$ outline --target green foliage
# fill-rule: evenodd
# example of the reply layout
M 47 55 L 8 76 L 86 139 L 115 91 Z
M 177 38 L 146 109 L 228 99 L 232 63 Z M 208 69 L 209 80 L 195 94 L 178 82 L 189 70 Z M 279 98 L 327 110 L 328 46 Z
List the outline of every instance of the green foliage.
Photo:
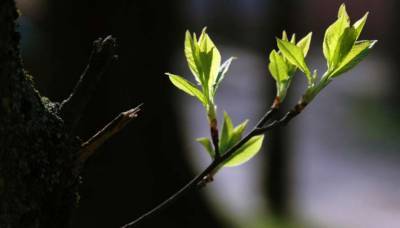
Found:
M 293 33 L 290 43 L 288 40 L 287 33 L 283 30 L 282 39 L 277 39 L 277 42 L 279 50 L 272 50 L 269 57 L 270 62 L 268 66 L 270 72 L 272 76 L 276 82 L 277 92 L 277 96 L 282 101 L 284 100 L 291 81 L 294 74 L 298 68 L 302 70 L 309 77 L 311 83 L 311 75 L 304 58 L 305 58 L 308 52 L 310 45 L 312 36 L 311 32 L 303 38 L 296 44 L 296 37 Z
M 296 68 L 301 70 L 307 78 L 308 82 L 308 86 L 304 98 L 304 102 L 308 103 L 324 88 L 330 83 L 332 79 L 346 72 L 358 64 L 366 56 L 377 41 L 375 40 L 369 40 L 357 41 L 360 35 L 368 17 L 368 13 L 352 25 L 344 4 L 339 7 L 338 15 L 338 19 L 331 25 L 326 30 L 323 43 L 323 53 L 327 62 L 327 70 L 318 82 L 318 73 L 315 69 L 311 75 L 311 73 L 305 60 L 307 54 L 310 46 L 312 33 L 310 33 L 297 43 L 295 41 L 295 36 L 293 35 L 291 41 L 288 41 L 288 37 L 285 31 L 283 32 L 282 39 L 277 39 L 277 44 L 279 51 L 272 50 L 270 56 L 269 71 L 276 82 L 277 92 L 277 96 L 283 100 L 285 96 L 291 80 Z
M 303 52 L 305 58 L 307 55 L 310 47 L 312 36 L 312 32 L 311 32 L 309 33 L 302 39 L 297 43 L 297 46 L 301 48 Z
M 248 120 L 246 120 L 240 124 L 235 127 L 234 126 L 231 119 L 228 114 L 224 111 L 224 120 L 220 137 L 219 146 L 219 150 L 221 155 L 225 154 L 228 150 L 242 139 L 243 133 L 247 126 Z M 251 139 L 232 155 L 232 157 L 225 162 L 223 166 L 228 166 L 230 167 L 239 165 L 247 161 L 257 154 L 261 147 L 263 139 L 264 138 L 259 136 L 255 136 Z M 216 157 L 215 156 L 215 152 L 212 146 L 211 140 L 207 138 L 198 138 L 197 141 L 202 145 L 212 158 Z
M 349 70 L 355 66 L 365 58 L 369 52 L 369 51 L 374 45 L 377 41 L 375 40 L 365 40 L 361 41 L 358 41 L 354 43 L 354 45 L 350 51 L 343 59 L 335 70 L 331 73 L 330 77 L 335 77 Z
M 203 105 L 206 109 L 210 122 L 216 120 L 216 106 L 214 100 L 217 90 L 219 86 L 226 74 L 234 57 L 232 57 L 227 60 L 221 65 L 221 55 L 214 43 L 206 32 L 206 28 L 204 28 L 201 33 L 200 37 L 198 39 L 195 33 L 192 34 L 186 30 L 184 46 L 184 51 L 188 65 L 197 83 L 200 87 L 200 89 L 182 77 L 170 73 L 166 73 L 169 77 L 173 85 L 192 96 L 195 96 Z
M 281 98 L 279 99 L 283 99 L 285 98 L 287 89 L 290 83 L 290 80 L 293 75 L 290 74 L 290 67 L 289 65 L 280 54 L 273 50 L 271 52 L 269 57 L 270 61 L 269 66 L 269 70 L 273 78 L 274 78 L 276 82 L 277 92 L 277 96 Z
M 214 98 L 218 89 L 235 57 L 228 58 L 221 66 L 221 57 L 219 51 L 209 36 L 204 28 L 198 40 L 195 33 L 192 36 L 188 30 L 185 36 L 184 51 L 189 68 L 198 84 L 200 89 L 195 85 L 182 77 L 171 73 L 166 73 L 173 85 L 188 94 L 197 98 L 203 105 L 206 109 L 210 123 L 216 118 L 216 112 Z M 234 145 L 241 140 L 244 131 L 247 125 L 247 120 L 234 127 L 230 118 L 227 113 L 224 113 L 224 120 L 220 137 L 218 148 L 221 155 L 223 154 Z M 248 160 L 258 152 L 262 144 L 263 137 L 256 136 L 243 145 L 225 165 L 230 166 L 238 165 Z M 202 137 L 196 140 L 202 145 L 213 159 L 215 156 L 215 150 L 210 139 Z M 303 46 L 306 47 L 308 43 L 304 43 Z M 292 72 L 294 67 L 290 67 Z
M 247 126 L 248 120 L 246 120 L 234 128 L 231 119 L 228 114 L 224 111 L 224 121 L 221 134 L 219 148 L 221 153 L 223 154 L 242 139 L 242 135 Z M 259 136 L 255 136 L 242 146 L 233 154 L 231 158 L 227 160 L 224 164 L 224 166 L 229 167 L 236 166 L 242 164 L 250 159 L 258 153 L 261 147 L 264 138 Z
M 277 44 L 280 51 L 283 55 L 288 61 L 291 64 L 297 67 L 309 77 L 311 75 L 308 67 L 305 61 L 304 54 L 302 48 L 288 41 L 277 39 Z
M 248 121 L 249 120 L 246 120 L 237 126 L 235 128 L 233 125 L 231 119 L 228 114 L 224 111 L 224 120 L 221 133 L 219 147 L 221 154 L 225 152 L 239 141 L 242 137 L 242 135 L 247 125 Z
M 169 76 L 171 82 L 178 88 L 183 91 L 192 96 L 194 96 L 204 105 L 208 104 L 207 103 L 206 99 L 201 91 L 194 85 L 190 82 L 183 78 L 183 77 L 169 73 L 167 73 L 165 74 Z
M 232 167 L 240 165 L 246 162 L 256 155 L 259 151 L 261 148 L 264 137 L 264 135 L 259 135 L 253 137 L 248 141 L 233 154 L 232 158 L 227 161 L 224 165 L 226 167 Z
M 189 31 L 186 31 L 184 47 L 186 59 L 189 67 L 195 79 L 200 86 L 205 100 L 205 104 L 212 106 L 214 105 L 214 97 L 219 86 L 219 85 L 225 76 L 234 57 L 229 58 L 225 63 L 221 65 L 221 56 L 217 48 L 214 43 L 206 32 L 206 28 L 204 28 L 198 40 L 197 39 L 196 34 L 191 35 Z M 181 89 L 183 88 L 176 86 Z
M 200 143 L 205 149 L 208 153 L 209 153 L 210 157 L 214 158 L 215 156 L 215 152 L 212 146 L 212 144 L 209 138 L 203 137 L 199 138 L 197 138 L 196 141 Z
M 213 96 L 215 96 L 217 90 L 220 84 L 224 78 L 230 66 L 232 61 L 237 58 L 233 57 L 231 57 L 223 63 L 220 67 L 218 72 L 217 77 L 214 84 L 213 85 Z
M 351 26 L 350 23 L 350 19 L 346 11 L 346 7 L 343 3 L 340 7 L 338 14 L 338 19 L 326 30 L 323 45 L 323 52 L 327 62 L 328 70 L 326 75 L 330 78 L 335 77 L 349 70 L 360 62 L 365 57 L 376 42 L 372 40 L 362 41 L 357 41 L 367 20 L 368 11 L 364 16 Z
M 277 50 L 270 51 L 268 68 L 276 84 L 277 96 L 276 100 L 282 102 L 285 98 L 295 72 L 299 69 L 307 78 L 307 88 L 301 100 L 302 105 L 311 102 L 313 98 L 335 78 L 356 66 L 369 52 L 376 42 L 375 40 L 358 40 L 367 19 L 368 13 L 352 25 L 344 4 L 339 7 L 337 20 L 327 28 L 323 42 L 323 53 L 327 62 L 327 71 L 319 79 L 317 70 L 310 70 L 305 59 L 311 46 L 312 31 L 297 42 L 295 33 L 289 39 L 287 33 L 283 31 L 281 39 L 277 38 Z M 176 74 L 167 73 L 171 82 L 178 88 L 188 94 L 197 98 L 205 107 L 209 121 L 211 132 L 217 132 L 217 118 L 215 100 L 215 95 L 231 64 L 235 57 L 230 57 L 221 66 L 221 57 L 220 53 L 204 28 L 199 38 L 187 31 L 185 37 L 184 50 L 188 66 L 197 82 L 197 86 Z M 228 159 L 223 161 L 223 166 L 234 166 L 239 165 L 247 161 L 257 154 L 261 147 L 265 136 L 257 134 L 248 140 L 238 149 L 231 154 L 226 153 L 242 140 L 242 135 L 246 128 L 248 121 L 246 120 L 235 127 L 228 114 L 224 112 L 224 119 L 219 139 L 200 138 L 196 139 L 205 149 L 213 159 L 226 155 Z M 218 134 L 212 134 L 214 138 Z M 215 153 L 218 148 L 218 154 Z

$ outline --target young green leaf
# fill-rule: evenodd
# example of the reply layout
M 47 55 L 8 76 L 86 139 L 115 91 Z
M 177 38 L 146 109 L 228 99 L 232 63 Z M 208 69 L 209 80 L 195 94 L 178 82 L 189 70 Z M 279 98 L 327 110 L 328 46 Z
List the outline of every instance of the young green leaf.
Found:
M 227 113 L 225 111 L 224 114 L 224 121 L 223 123 L 221 135 L 219 145 L 220 152 L 223 153 L 230 147 L 231 139 L 234 129 L 231 119 Z
M 288 69 L 287 65 L 284 60 L 282 56 L 278 54 L 275 50 L 272 50 L 269 57 L 270 61 L 269 66 L 268 64 L 269 70 L 273 78 L 278 82 L 282 82 L 289 79 Z
M 332 69 L 334 64 L 333 61 L 335 53 L 337 53 L 337 49 L 340 44 L 340 41 L 342 38 L 343 33 L 350 25 L 349 17 L 348 17 L 345 6 L 343 3 L 340 7 L 338 14 L 338 19 L 330 26 L 328 28 L 325 33 L 323 44 L 323 52 L 328 64 L 328 69 Z
M 348 21 L 349 21 L 349 17 L 347 11 L 346 12 L 346 7 L 344 3 L 342 3 L 339 8 L 338 13 L 338 18 L 343 18 Z
M 349 53 L 344 59 L 341 63 L 331 75 L 331 77 L 335 77 L 349 70 L 355 66 L 364 58 L 365 58 L 369 51 L 374 45 L 377 41 L 375 40 L 367 40 L 363 41 L 357 41 Z
M 374 41 L 365 41 L 364 43 L 356 42 L 359 37 L 368 17 L 368 12 L 360 19 L 351 26 L 350 25 L 350 20 L 343 3 L 339 9 L 337 21 L 330 26 L 326 31 L 323 45 L 323 49 L 328 65 L 328 77 L 334 77 L 348 70 L 357 64 L 366 54 L 373 45 Z
M 202 84 L 202 74 L 203 74 L 198 55 L 199 55 L 199 47 L 195 38 L 196 37 L 192 37 L 189 31 L 186 31 L 185 38 L 184 47 L 184 51 L 189 68 L 191 71 L 196 80 L 199 84 Z
M 197 138 L 196 141 L 200 143 L 205 149 L 209 154 L 211 157 L 212 158 L 216 157 L 215 156 L 215 152 L 212 146 L 212 144 L 209 138 L 201 137 L 203 138 Z
M 305 73 L 309 81 L 311 80 L 311 76 L 310 71 L 308 67 L 305 62 L 303 51 L 302 49 L 294 44 L 290 43 L 290 42 L 279 39 L 277 39 L 278 48 L 286 59 L 292 64 L 296 66 L 302 71 Z
M 207 86 L 206 84 L 202 85 L 208 87 L 208 91 L 213 91 L 213 88 L 216 81 L 220 66 L 221 62 L 221 57 L 219 52 L 215 45 L 211 39 L 206 32 L 206 28 L 204 28 L 201 34 L 199 39 L 200 53 L 200 61 L 202 65 L 204 72 L 205 81 L 207 82 Z
M 240 124 L 234 128 L 233 133 L 231 139 L 232 143 L 231 147 L 232 146 L 238 142 L 242 137 L 242 135 L 247 126 L 248 122 L 247 118 L 245 121 L 244 121 Z
M 301 48 L 303 52 L 304 56 L 305 57 L 306 57 L 309 50 L 309 49 L 311 42 L 312 36 L 312 32 L 309 33 L 297 43 L 297 46 Z
M 296 42 L 296 35 L 297 34 L 293 33 L 291 38 L 290 43 L 295 44 Z
M 282 35 L 282 40 L 288 41 L 288 37 L 286 32 L 287 31 L 283 30 Z
M 210 77 L 211 67 L 213 59 L 213 53 L 212 51 L 208 52 L 204 52 L 200 51 L 199 54 L 199 60 L 201 67 L 201 69 L 203 73 L 201 78 L 203 79 L 202 88 L 203 86 L 204 91 L 209 91 L 208 82 L 209 84 Z
M 237 57 L 231 57 L 228 59 L 220 66 L 218 74 L 215 82 L 213 88 L 213 95 L 215 95 L 220 83 L 221 83 L 225 76 L 231 64 L 231 62 Z
M 336 68 L 336 67 L 344 58 L 349 52 L 353 46 L 355 41 L 356 41 L 356 31 L 353 27 L 349 27 L 344 30 L 342 35 L 338 41 L 337 45 L 331 57 L 332 57 L 331 62 L 331 70 Z
M 229 167 L 237 166 L 242 164 L 249 160 L 257 154 L 261 148 L 264 136 L 260 135 L 261 136 L 254 136 L 235 152 L 231 159 L 228 160 L 224 165 L 224 166 Z
M 233 124 L 230 117 L 229 116 L 225 111 L 224 113 L 224 121 L 223 125 L 219 144 L 219 148 L 222 154 L 225 152 L 240 140 L 249 120 L 247 120 L 243 121 L 242 123 L 235 127 L 233 127 Z
M 363 17 L 354 23 L 353 27 L 355 28 L 356 32 L 356 39 L 358 39 L 362 31 L 367 19 L 369 13 L 367 11 Z
M 203 105 L 206 105 L 207 103 L 206 99 L 203 94 L 200 90 L 196 88 L 197 87 L 182 77 L 169 73 L 164 73 L 168 76 L 169 76 L 170 81 L 178 88 L 190 95 L 195 97 L 198 98 Z

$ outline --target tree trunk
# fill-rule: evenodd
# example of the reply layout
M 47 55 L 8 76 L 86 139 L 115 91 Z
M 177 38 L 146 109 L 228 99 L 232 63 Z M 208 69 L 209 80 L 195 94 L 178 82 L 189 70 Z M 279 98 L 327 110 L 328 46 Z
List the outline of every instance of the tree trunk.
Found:
M 19 45 L 20 37 L 16 30 L 16 21 L 18 14 L 14 0 L 1 0 L 0 5 L 0 227 L 67 227 L 71 210 L 77 203 L 77 188 L 79 180 L 77 156 L 80 144 L 79 140 L 66 127 L 62 118 L 58 115 L 59 105 L 40 95 L 33 85 L 32 77 L 25 72 L 20 58 Z
M 31 76 L 24 71 L 19 50 L 20 35 L 16 31 L 16 21 L 18 14 L 14 0 L 0 0 L 0 224 L 0 228 L 22 227 L 61 228 L 70 226 L 71 214 L 79 199 L 78 190 L 81 162 L 79 154 L 82 150 L 80 141 L 74 132 L 84 108 L 87 104 L 95 87 L 106 67 L 114 60 L 115 40 L 109 37 L 95 42 L 90 61 L 77 86 L 69 98 L 60 103 L 52 102 L 36 90 Z M 166 172 L 169 176 L 155 186 L 149 186 L 146 197 L 133 198 L 136 207 L 132 210 L 130 202 L 124 207 L 119 207 L 120 211 L 125 213 L 124 219 L 116 218 L 122 224 L 132 217 L 142 211 L 144 202 L 155 196 L 162 197 L 170 192 L 170 189 L 180 185 L 175 182 L 185 180 L 190 172 L 186 172 L 189 168 L 179 166 L 184 158 L 183 154 L 177 159 L 170 158 L 169 150 L 178 150 L 180 145 L 174 132 L 176 125 L 174 121 L 170 121 L 173 115 L 171 106 L 168 102 L 161 105 L 153 106 L 148 119 L 153 123 L 148 129 L 155 129 L 161 121 L 167 122 L 168 135 L 175 140 L 167 140 L 169 149 L 161 143 L 157 145 L 170 162 L 166 163 L 163 156 L 155 166 L 161 171 L 174 167 L 171 172 Z M 170 224 L 175 227 L 204 227 L 208 226 L 219 227 L 215 219 L 210 213 L 199 193 L 182 202 L 180 206 L 150 222 L 161 224 Z M 112 199 L 118 198 L 122 189 L 138 189 L 129 177 L 123 187 L 113 191 L 119 192 Z M 122 33 L 126 39 L 138 38 L 152 42 L 148 37 L 136 36 L 135 31 Z M 144 64 L 146 75 L 159 75 L 159 69 Z M 149 27 L 153 35 L 165 33 L 169 26 L 160 26 L 161 31 L 152 31 L 153 27 L 143 25 L 146 31 Z M 157 103 L 153 100 L 164 95 L 165 90 L 155 90 L 161 95 L 151 97 L 150 103 Z M 139 58 L 140 61 L 150 61 L 154 65 L 153 55 Z M 156 60 L 164 67 L 164 61 L 170 57 L 165 55 Z M 192 216 L 182 217 L 181 211 L 193 211 Z M 144 163 L 131 166 L 129 162 L 129 166 L 143 171 Z M 141 53 L 150 53 L 146 45 L 141 45 Z M 165 113 L 154 120 L 154 116 L 160 109 Z M 137 57 L 135 52 L 125 50 L 129 56 Z M 147 139 L 152 139 L 154 132 L 149 130 Z M 154 77 L 160 86 L 163 78 Z M 138 88 L 138 94 L 149 89 Z M 145 179 L 152 179 L 150 171 Z M 132 72 L 130 66 L 124 74 Z M 136 83 L 139 78 L 129 79 Z M 148 144 L 143 144 L 144 149 L 149 148 Z M 166 2 L 163 6 L 173 7 Z M 89 212 L 97 215 L 98 210 Z M 153 140 L 151 149 L 155 150 Z M 102 219 L 102 226 L 107 226 Z M 171 11 L 165 11 L 166 16 Z M 68 70 L 68 67 L 58 68 Z M 176 176 L 182 177 L 176 181 Z M 126 98 L 130 104 L 131 99 Z M 81 12 L 86 12 L 84 7 Z M 136 66 L 136 72 L 140 75 Z M 144 176 L 146 172 L 139 175 Z M 153 171 L 155 173 L 165 173 Z

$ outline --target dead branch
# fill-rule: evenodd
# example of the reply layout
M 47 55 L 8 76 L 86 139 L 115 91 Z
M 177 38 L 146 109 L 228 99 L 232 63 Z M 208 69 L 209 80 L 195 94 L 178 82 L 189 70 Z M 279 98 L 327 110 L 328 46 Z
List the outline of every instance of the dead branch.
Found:
M 72 130 L 74 130 L 81 117 L 83 112 L 90 100 L 102 76 L 108 67 L 117 59 L 116 52 L 117 42 L 116 44 L 116 39 L 111 36 L 107 36 L 106 38 L 98 38 L 93 44 L 93 48 L 87 65 L 79 80 L 70 96 L 61 103 L 60 110 L 60 114 L 67 126 Z
M 79 160 L 83 163 L 91 156 L 95 153 L 96 149 L 100 147 L 105 142 L 114 135 L 122 130 L 130 121 L 136 117 L 138 113 L 141 109 L 142 103 L 136 107 L 124 112 L 120 113 L 117 117 L 107 124 L 107 125 L 88 140 L 82 144 L 79 154 Z

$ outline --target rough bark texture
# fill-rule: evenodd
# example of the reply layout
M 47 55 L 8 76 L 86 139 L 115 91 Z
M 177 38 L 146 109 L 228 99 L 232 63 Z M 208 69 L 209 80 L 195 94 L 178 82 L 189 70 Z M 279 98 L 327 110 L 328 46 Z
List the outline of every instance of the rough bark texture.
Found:
M 24 71 L 19 51 L 19 35 L 16 31 L 16 20 L 18 16 L 14 0 L 0 0 L 0 7 L 0 227 L 67 227 L 71 210 L 77 202 L 77 189 L 79 178 L 76 159 L 80 144 L 79 140 L 68 132 L 61 118 L 57 115 L 58 105 L 41 96 L 34 86 L 30 75 Z

